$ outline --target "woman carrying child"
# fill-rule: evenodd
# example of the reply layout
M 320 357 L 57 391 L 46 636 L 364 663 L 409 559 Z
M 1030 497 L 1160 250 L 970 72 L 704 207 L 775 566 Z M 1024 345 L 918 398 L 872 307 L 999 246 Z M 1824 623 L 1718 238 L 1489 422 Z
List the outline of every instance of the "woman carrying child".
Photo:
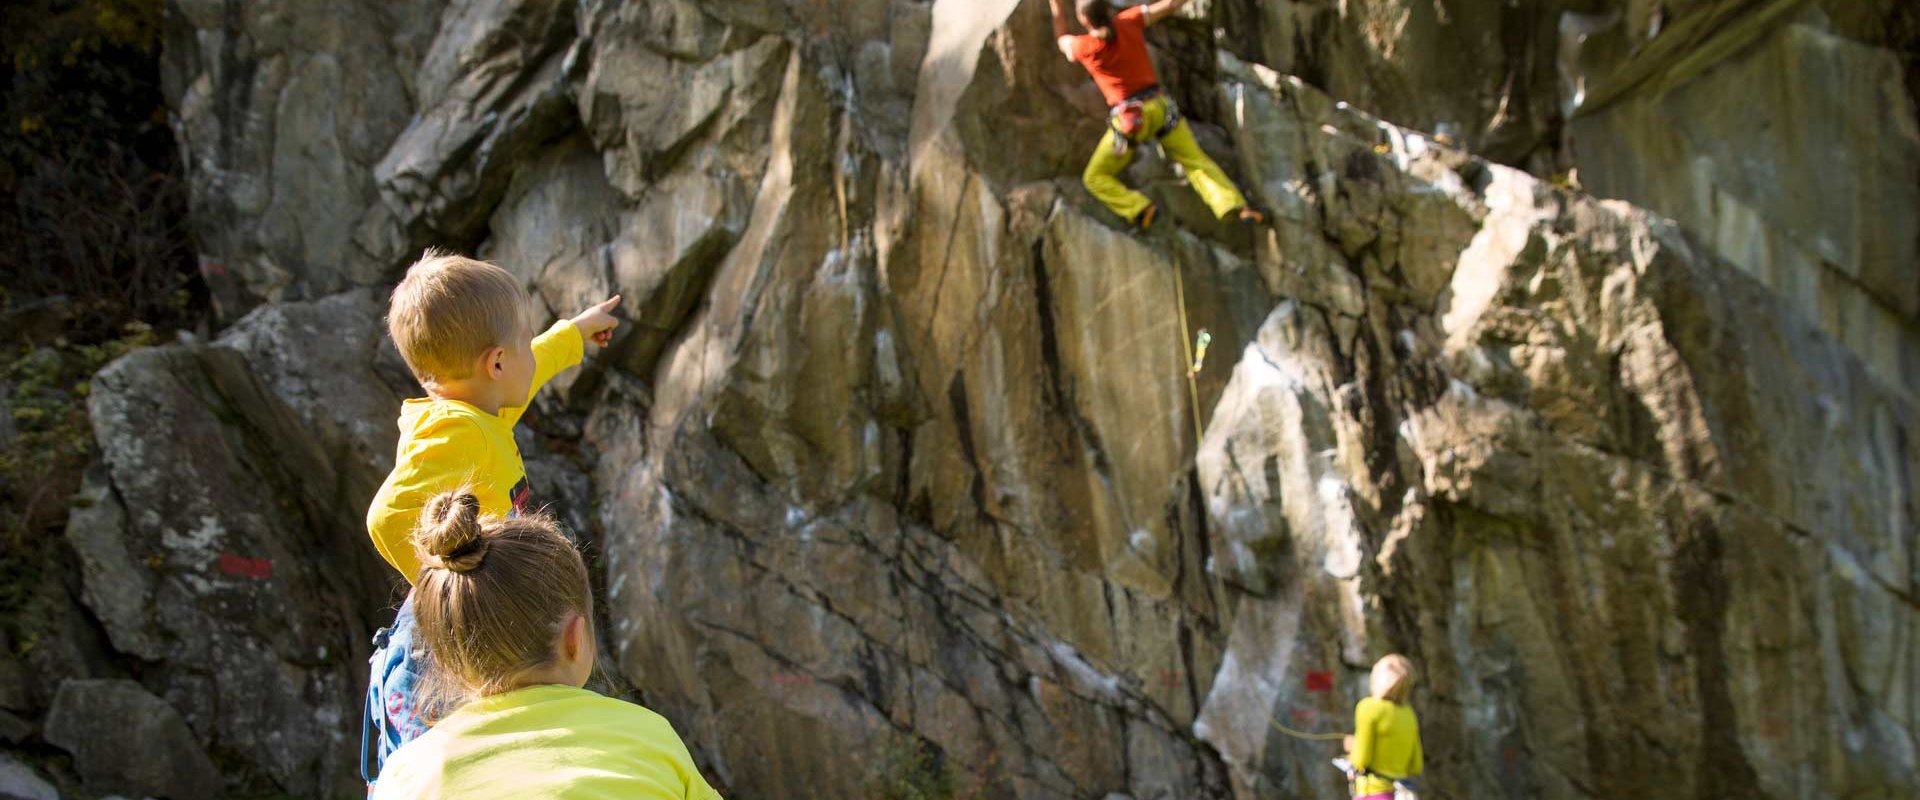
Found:
M 374 793 L 375 800 L 426 798 L 495 798 L 719 800 L 695 767 L 685 745 L 665 719 L 642 707 L 584 690 L 596 658 L 591 595 L 585 564 L 572 543 L 553 521 L 543 516 L 483 517 L 473 494 L 459 489 L 435 497 L 425 508 L 415 538 L 422 565 L 413 600 L 419 635 L 434 660 L 430 681 L 460 705 L 425 734 L 401 747 L 387 760 Z

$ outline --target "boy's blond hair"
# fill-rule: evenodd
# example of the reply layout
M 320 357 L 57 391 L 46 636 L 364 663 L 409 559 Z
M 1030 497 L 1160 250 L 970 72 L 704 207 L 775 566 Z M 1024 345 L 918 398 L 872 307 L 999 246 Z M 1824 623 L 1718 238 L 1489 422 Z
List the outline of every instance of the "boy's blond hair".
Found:
M 1409 658 L 1399 654 L 1391 654 L 1382 658 L 1374 665 L 1370 677 L 1370 689 L 1374 697 L 1396 704 L 1404 704 L 1414 681 L 1413 666 Z
M 497 265 L 434 249 L 427 249 L 392 293 L 387 320 L 390 335 L 417 380 L 425 385 L 470 377 L 474 361 L 492 346 L 509 347 L 514 337 L 523 334 L 529 297 L 515 277 Z

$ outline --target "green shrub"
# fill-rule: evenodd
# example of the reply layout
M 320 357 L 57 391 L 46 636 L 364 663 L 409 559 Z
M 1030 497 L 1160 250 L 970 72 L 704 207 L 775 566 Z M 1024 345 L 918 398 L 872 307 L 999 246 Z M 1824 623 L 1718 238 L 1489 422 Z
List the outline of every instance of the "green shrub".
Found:
M 65 548 L 56 546 L 93 446 L 86 406 L 90 376 L 111 359 L 204 319 L 206 305 L 185 223 L 188 202 L 159 84 L 159 62 L 164 0 L 10 0 L 0 6 L 0 624 L 10 627 L 47 569 L 59 563 Z
M 94 442 L 86 406 L 91 376 L 107 363 L 136 348 L 153 344 L 154 331 L 142 322 L 128 323 L 119 338 L 92 344 L 78 344 L 62 340 L 43 346 L 20 345 L 0 368 L 0 388 L 6 391 L 0 412 L 9 415 L 0 424 L 0 514 L 0 619 L 18 611 L 33 588 L 49 542 L 62 534 L 72 498 L 77 493 L 83 471 L 93 454 Z
M 863 781 L 864 800 L 970 800 L 981 797 L 979 780 L 971 780 L 955 774 L 951 766 L 932 745 L 916 737 L 905 735 L 890 735 L 879 742 Z
M 158 80 L 163 0 L 13 0 L 0 7 L 0 287 L 0 320 L 53 298 L 63 299 L 65 335 L 72 340 L 104 341 L 116 337 L 121 323 L 134 318 L 160 328 L 182 327 L 196 317 L 202 291 L 186 226 L 187 198 Z M 0 322 L 0 335 L 16 337 L 21 333 Z

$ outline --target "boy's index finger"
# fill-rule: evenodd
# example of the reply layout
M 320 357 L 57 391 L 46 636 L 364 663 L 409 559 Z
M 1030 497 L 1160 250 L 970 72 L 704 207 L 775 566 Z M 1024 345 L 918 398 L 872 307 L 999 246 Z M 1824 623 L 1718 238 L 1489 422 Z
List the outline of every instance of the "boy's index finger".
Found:
M 593 310 L 603 312 L 609 312 L 620 304 L 623 296 L 616 294 L 596 305 Z

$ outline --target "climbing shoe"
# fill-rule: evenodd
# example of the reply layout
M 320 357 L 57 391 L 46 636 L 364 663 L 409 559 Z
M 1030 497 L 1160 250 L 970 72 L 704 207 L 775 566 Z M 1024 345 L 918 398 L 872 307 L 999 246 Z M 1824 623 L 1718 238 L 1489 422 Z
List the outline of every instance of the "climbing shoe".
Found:
M 1133 222 L 1134 227 L 1140 231 L 1144 231 L 1149 230 L 1157 219 L 1158 213 L 1158 209 L 1157 204 L 1150 204 L 1136 216 Z
M 1261 225 L 1266 223 L 1267 217 L 1264 213 L 1249 206 L 1243 206 L 1233 213 L 1232 219 L 1237 222 L 1255 225 Z

